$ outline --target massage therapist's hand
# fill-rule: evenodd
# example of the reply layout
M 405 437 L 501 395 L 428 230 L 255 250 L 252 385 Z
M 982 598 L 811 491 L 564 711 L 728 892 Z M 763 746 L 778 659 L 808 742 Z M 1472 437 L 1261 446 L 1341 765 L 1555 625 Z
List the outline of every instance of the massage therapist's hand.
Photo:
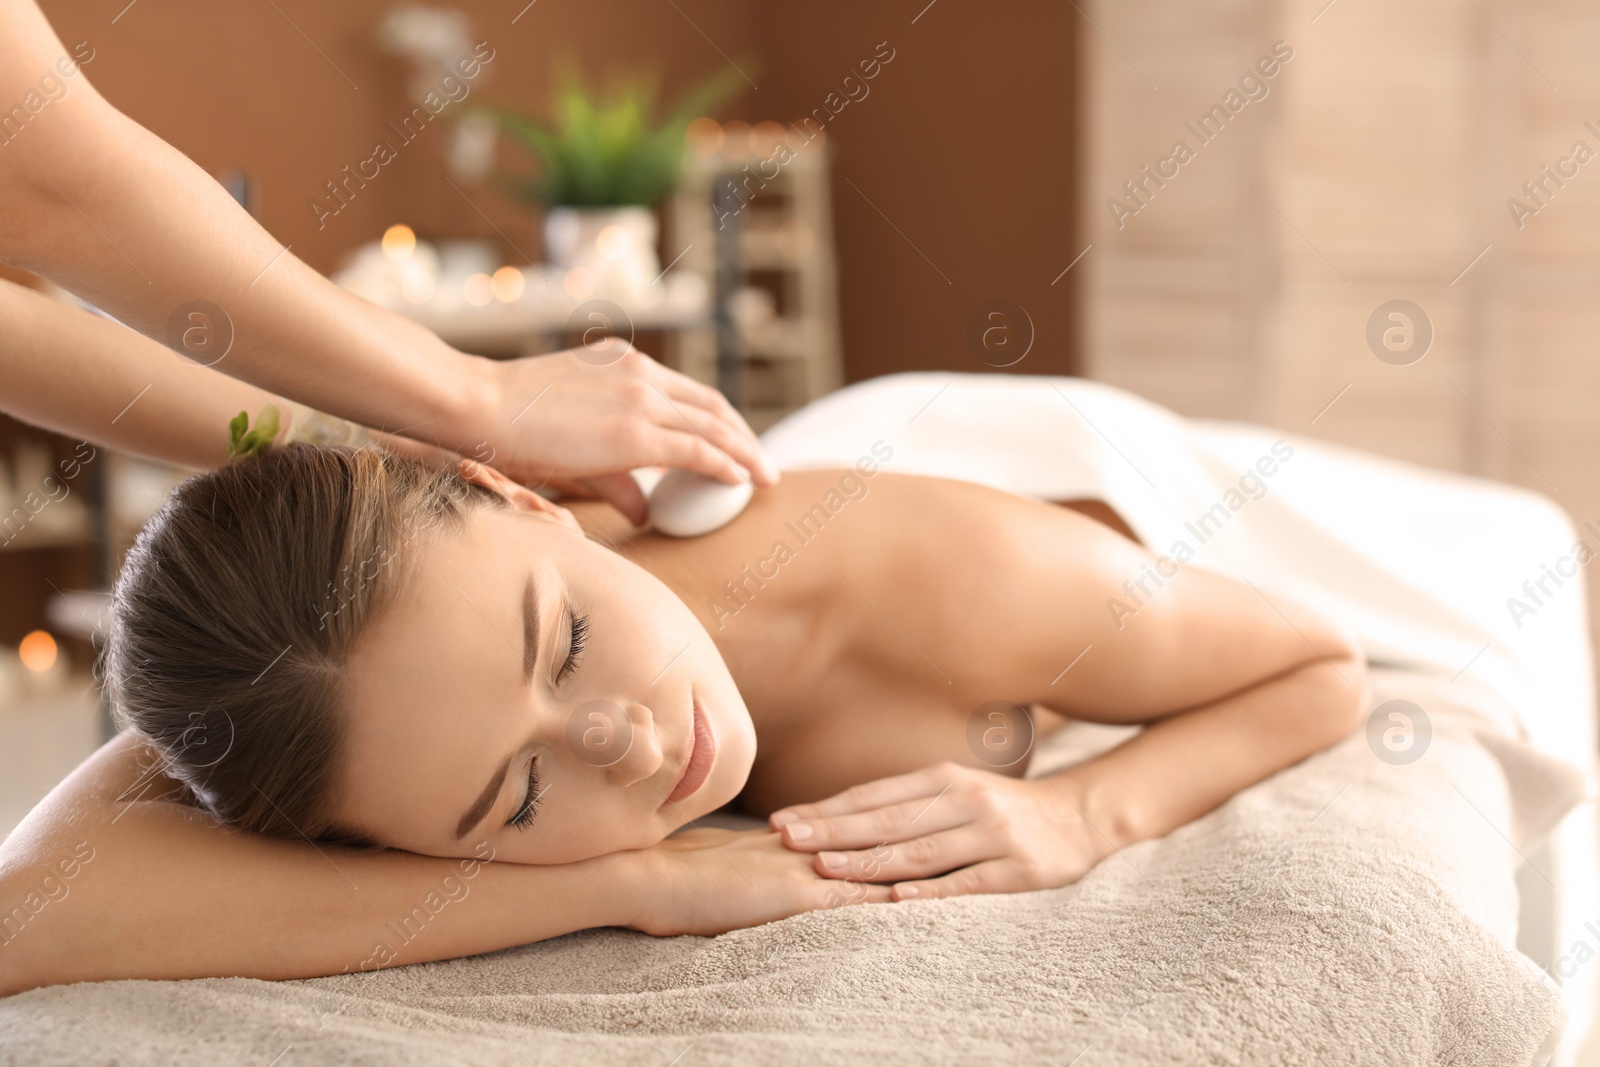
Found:
M 812 855 L 815 871 L 828 877 L 875 883 L 892 883 L 893 900 L 1044 889 L 1073 883 L 1114 850 L 1111 843 L 1086 821 L 1071 772 L 1048 779 L 1022 780 L 945 761 L 913 773 L 861 784 L 823 801 L 780 809 L 770 815 L 770 825 L 781 832 L 786 847 Z
M 743 418 L 719 392 L 667 368 L 620 340 L 616 352 L 595 347 L 486 365 L 496 392 L 498 412 L 484 429 L 488 453 L 475 456 L 521 482 L 600 496 L 640 525 L 646 518 L 645 499 L 627 470 L 654 465 L 687 468 L 729 484 L 753 479 L 758 486 L 775 484 L 779 475 Z
M 778 834 L 763 830 L 733 831 L 717 828 L 691 828 L 633 855 L 647 863 L 648 879 L 632 928 L 657 936 L 692 935 L 709 936 L 774 921 L 807 911 L 855 903 L 885 903 L 891 899 L 888 887 L 858 883 L 843 885 L 837 880 L 820 877 L 812 868 L 812 858 L 784 847 Z

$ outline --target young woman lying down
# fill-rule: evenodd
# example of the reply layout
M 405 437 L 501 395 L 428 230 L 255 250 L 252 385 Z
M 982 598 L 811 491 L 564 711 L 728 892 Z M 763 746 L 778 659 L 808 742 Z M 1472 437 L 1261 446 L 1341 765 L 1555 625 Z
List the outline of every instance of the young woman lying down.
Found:
M 608 925 L 660 935 L 713 934 L 821 908 L 1064 886 L 1129 844 L 1165 834 L 1349 733 L 1365 710 L 1365 665 L 1349 638 L 1324 617 L 1198 568 L 1155 559 L 1102 503 L 1055 506 L 953 481 L 878 472 L 870 458 L 853 470 L 791 472 L 717 533 L 685 541 L 634 530 L 610 508 L 584 504 L 557 514 L 486 466 L 439 469 L 373 449 L 289 446 L 186 480 L 143 532 L 121 571 L 105 670 L 114 705 L 129 724 L 33 811 L 0 851 L 0 902 L 9 910 L 63 859 L 77 857 L 67 895 L 4 930 L 3 991 L 80 980 L 213 976 L 308 977 L 466 955 Z M 1070 719 L 1148 726 L 1119 747 L 1048 778 L 1023 779 L 1028 742 Z M 734 832 L 689 825 L 723 806 L 767 818 L 770 829 Z

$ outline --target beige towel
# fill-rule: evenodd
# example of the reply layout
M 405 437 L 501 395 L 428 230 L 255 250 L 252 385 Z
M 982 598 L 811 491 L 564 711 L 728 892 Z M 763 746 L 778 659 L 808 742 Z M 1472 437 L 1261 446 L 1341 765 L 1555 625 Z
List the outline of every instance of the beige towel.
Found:
M 593 931 L 468 959 L 286 984 L 242 979 L 84 984 L 35 991 L 0 1001 L 0 1062 L 36 1064 L 497 1064 L 844 1064 L 907 1065 L 1007 1062 L 1053 1064 L 1544 1065 L 1563 1021 L 1551 980 L 1515 951 L 1517 835 L 1551 823 L 1578 798 L 1580 778 L 1521 773 L 1513 796 L 1501 759 L 1479 740 L 1486 719 L 1442 679 L 1379 673 L 1379 694 L 1420 700 L 1434 721 L 1429 751 L 1411 766 L 1390 766 L 1373 755 L 1363 733 L 1251 789 L 1199 821 L 1105 861 L 1075 886 L 1041 892 L 834 909 L 713 938 L 656 939 L 624 930 Z

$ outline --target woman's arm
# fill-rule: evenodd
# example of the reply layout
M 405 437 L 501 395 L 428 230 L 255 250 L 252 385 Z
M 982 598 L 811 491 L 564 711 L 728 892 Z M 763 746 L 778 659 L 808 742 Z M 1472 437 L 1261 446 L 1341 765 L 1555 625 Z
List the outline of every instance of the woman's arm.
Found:
M 787 846 L 815 855 L 817 873 L 851 881 L 893 884 L 894 899 L 1030 890 L 1070 884 L 1121 848 L 1164 835 L 1214 809 L 1236 793 L 1330 745 L 1350 731 L 1363 713 L 1365 668 L 1359 656 L 1343 657 L 1307 664 L 1204 706 L 1165 717 L 1109 752 L 1042 779 L 1023 780 L 949 761 L 909 774 L 867 783 L 816 804 L 794 806 L 771 814 L 771 826 L 782 831 Z
M 625 876 L 630 857 L 621 853 L 592 863 L 543 868 L 473 860 L 447 860 L 386 850 L 368 852 L 224 831 L 200 810 L 156 797 L 175 785 L 150 769 L 154 754 L 130 732 L 111 741 L 53 791 L 0 847 L 0 994 L 49 983 L 120 978 L 177 978 L 238 975 L 274 979 L 324 975 L 482 952 L 595 926 L 627 924 L 634 914 L 636 881 Z
M 1210 703 L 1157 720 L 1123 744 L 1102 755 L 1043 780 L 1080 821 L 1095 861 L 1122 847 L 1163 835 L 1211 811 L 1236 793 L 1344 738 L 1362 720 L 1368 704 L 1365 661 L 1356 650 L 1329 640 L 1318 657 Z
M 42 985 L 91 980 L 239 976 L 273 979 L 304 978 L 461 956 L 519 945 L 591 927 L 628 926 L 656 935 L 713 934 L 843 902 L 887 901 L 887 889 L 840 898 L 836 884 L 812 873 L 807 859 L 781 847 L 776 834 L 693 831 L 651 849 L 617 853 L 571 864 L 540 866 L 495 862 L 486 844 L 477 860 L 442 859 L 389 849 L 364 851 L 227 831 L 199 810 L 165 798 L 177 784 L 154 770 L 154 752 L 130 731 L 110 741 L 56 788 L 0 846 L 0 997 Z
M 1074 545 L 1069 560 L 1050 566 L 1029 565 L 1040 592 L 1023 596 L 1038 611 L 1044 597 L 1071 595 L 1080 609 L 1038 629 L 1038 639 L 1017 650 L 1011 668 L 1044 674 L 1060 648 L 1085 650 L 1071 670 L 1024 689 L 1024 698 L 1088 721 L 1149 724 L 1140 734 L 1100 757 L 1069 769 L 1047 783 L 1091 829 L 1104 854 L 1137 841 L 1158 837 L 1208 812 L 1242 789 L 1333 744 L 1351 732 L 1368 709 L 1366 662 L 1350 631 L 1302 604 L 1170 556 L 1159 556 L 1098 524 L 1066 512 Z M 1040 546 L 1036 532 L 1017 546 L 1031 565 Z
M 1336 742 L 1359 722 L 1367 703 L 1365 661 L 1346 631 L 1312 611 L 1196 566 L 1167 562 L 1083 516 L 1007 497 L 963 509 L 979 519 L 940 516 L 941 536 L 970 537 L 970 567 L 946 576 L 942 597 L 963 607 L 959 687 L 976 703 L 996 699 L 1041 704 L 1089 721 L 1151 724 L 1125 744 L 1049 779 L 1020 781 L 977 767 L 950 763 L 863 785 L 817 804 L 790 807 L 770 816 L 791 847 L 817 853 L 818 873 L 896 884 L 897 898 L 1066 885 L 1120 847 L 1166 833 L 1208 812 L 1242 789 Z M 999 709 L 995 737 L 1015 738 L 1021 725 Z

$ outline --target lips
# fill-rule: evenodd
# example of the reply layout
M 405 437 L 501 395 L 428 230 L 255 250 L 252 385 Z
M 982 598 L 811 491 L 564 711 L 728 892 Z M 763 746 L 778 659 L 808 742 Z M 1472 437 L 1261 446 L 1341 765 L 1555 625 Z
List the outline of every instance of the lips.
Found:
M 697 697 L 693 701 L 693 727 L 690 740 L 690 748 L 676 784 L 662 804 L 676 803 L 694 794 L 704 783 L 708 777 L 715 758 L 716 742 L 708 721 Z

